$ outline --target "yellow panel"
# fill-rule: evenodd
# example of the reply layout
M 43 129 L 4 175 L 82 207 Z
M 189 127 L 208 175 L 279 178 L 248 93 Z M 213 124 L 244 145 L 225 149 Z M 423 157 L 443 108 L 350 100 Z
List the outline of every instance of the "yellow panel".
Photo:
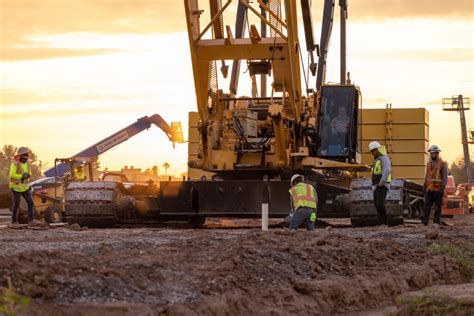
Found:
M 199 143 L 194 142 L 190 142 L 189 144 L 188 142 L 188 155 L 197 155 L 199 151 Z
M 392 169 L 392 177 L 395 178 L 424 178 L 425 174 L 425 166 L 393 166 Z
M 214 168 L 221 169 L 233 169 L 237 157 L 235 152 L 231 151 L 221 150 L 213 150 L 212 153 L 212 162 L 210 166 L 213 170 Z M 248 155 L 244 155 L 244 157 L 246 156 Z
M 429 129 L 427 125 L 421 124 L 411 124 L 406 125 L 392 125 L 392 139 L 420 139 L 429 140 Z M 387 133 L 387 129 L 385 125 L 364 125 L 362 128 L 362 139 L 367 140 L 376 140 L 385 139 Z
M 200 169 L 190 168 L 188 168 L 188 178 L 192 180 L 196 180 L 201 179 L 204 175 L 206 178 L 207 179 L 211 179 L 214 174 L 214 173 L 204 171 Z
M 428 154 L 422 153 L 392 153 L 390 156 L 392 165 L 395 166 L 425 166 L 429 158 Z M 371 164 L 373 160 L 373 156 L 369 153 L 364 153 L 366 154 L 362 154 L 362 163 Z
M 198 128 L 191 128 L 190 126 L 189 130 L 189 134 L 188 141 L 191 142 L 199 142 L 199 133 L 197 129 Z
M 423 108 L 407 108 L 403 109 L 391 109 L 391 116 L 392 124 L 414 124 L 412 123 L 421 124 L 425 124 L 429 125 L 429 112 Z M 388 118 L 388 114 L 386 109 L 362 109 L 362 124 L 384 124 Z
M 315 169 L 341 169 L 354 171 L 358 171 L 371 170 L 364 164 L 353 164 L 331 160 L 321 158 L 311 157 L 306 157 L 302 159 L 301 164 L 304 167 L 311 167 Z M 372 162 L 370 160 L 370 165 Z
M 196 127 L 198 126 L 199 116 L 198 112 L 189 112 L 188 115 L 189 120 L 188 127 Z
M 429 145 L 428 141 L 424 140 L 392 140 L 392 151 L 397 153 L 406 152 L 424 152 L 428 149 Z M 362 149 L 364 153 L 368 153 L 368 145 L 373 140 L 362 140 Z M 380 141 L 381 145 L 385 145 L 385 141 Z
M 208 60 L 227 60 L 250 59 L 270 59 L 274 57 L 274 50 L 277 49 L 279 53 L 279 56 L 288 56 L 287 48 L 288 46 L 285 40 L 279 37 L 273 38 L 263 38 L 258 43 L 253 44 L 249 38 L 241 38 L 235 39 L 233 44 L 231 45 L 225 43 L 225 39 L 204 39 L 199 41 L 195 47 L 198 56 L 203 59 Z

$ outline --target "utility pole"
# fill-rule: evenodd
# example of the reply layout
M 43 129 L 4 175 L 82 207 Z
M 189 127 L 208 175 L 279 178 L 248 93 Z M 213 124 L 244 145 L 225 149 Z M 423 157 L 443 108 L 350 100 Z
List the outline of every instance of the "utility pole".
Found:
M 452 98 L 444 98 L 442 102 L 444 111 L 454 111 L 459 112 L 460 116 L 461 131 L 463 148 L 464 160 L 467 175 L 468 183 L 470 184 L 474 182 L 473 179 L 472 169 L 470 156 L 468 144 L 469 144 L 468 139 L 466 123 L 465 111 L 470 109 L 470 98 L 465 98 L 461 95 L 457 96 L 452 96 Z

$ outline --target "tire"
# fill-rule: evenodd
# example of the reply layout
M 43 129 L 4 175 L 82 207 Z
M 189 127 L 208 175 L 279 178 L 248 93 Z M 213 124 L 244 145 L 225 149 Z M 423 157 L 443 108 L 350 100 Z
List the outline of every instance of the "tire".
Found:
M 44 213 L 44 217 L 46 222 L 49 223 L 61 223 L 62 221 L 62 212 L 61 208 L 57 205 L 51 205 L 47 207 Z

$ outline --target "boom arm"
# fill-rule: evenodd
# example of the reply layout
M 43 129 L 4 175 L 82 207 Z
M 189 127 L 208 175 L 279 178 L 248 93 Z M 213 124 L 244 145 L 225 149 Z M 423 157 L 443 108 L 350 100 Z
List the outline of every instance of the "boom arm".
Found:
M 108 137 L 93 145 L 70 157 L 70 158 L 85 157 L 90 158 L 97 157 L 114 147 L 126 141 L 130 138 L 140 133 L 145 130 L 150 128 L 152 124 L 155 125 L 163 131 L 174 145 L 175 142 L 182 143 L 184 142 L 180 123 L 172 123 L 172 126 L 168 125 L 166 121 L 158 114 L 155 114 L 149 117 L 147 116 L 140 118 L 134 123 L 124 128 Z M 66 172 L 70 170 L 69 164 L 61 164 L 57 166 L 58 175 L 61 176 Z M 54 167 L 52 167 L 43 173 L 47 176 L 54 176 Z
M 323 19 L 322 24 L 320 44 L 320 53 L 317 67 L 316 88 L 318 92 L 320 90 L 321 86 L 325 82 L 326 70 L 326 63 L 333 22 L 335 0 L 325 0 L 324 5 Z

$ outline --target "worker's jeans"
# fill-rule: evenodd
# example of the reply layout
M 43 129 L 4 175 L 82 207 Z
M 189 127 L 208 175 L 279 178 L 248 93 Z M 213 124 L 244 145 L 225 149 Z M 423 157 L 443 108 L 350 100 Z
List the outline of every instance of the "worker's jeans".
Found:
M 20 200 L 22 196 L 26 200 L 28 207 L 28 219 L 29 221 L 33 220 L 33 213 L 34 205 L 32 197 L 31 189 L 26 190 L 28 191 L 23 192 L 19 192 L 12 190 L 13 198 L 14 201 L 12 211 L 12 223 L 13 223 L 17 222 L 18 218 L 18 211 L 20 204 Z
M 434 210 L 434 223 L 440 224 L 441 222 L 441 210 L 444 192 L 430 191 L 426 191 L 424 197 L 423 215 L 422 222 L 424 225 L 428 225 L 431 209 L 434 203 L 435 212 Z
M 378 225 L 387 225 L 387 217 L 385 205 L 386 195 L 387 197 L 388 188 L 385 186 L 377 186 L 374 191 L 374 204 L 377 211 L 378 219 Z
M 315 228 L 315 222 L 311 220 L 311 216 L 315 211 L 315 209 L 307 207 L 300 207 L 295 211 L 294 211 L 293 215 L 290 220 L 289 227 L 290 231 L 292 229 L 298 229 L 304 222 L 305 228 L 309 231 L 314 230 Z

